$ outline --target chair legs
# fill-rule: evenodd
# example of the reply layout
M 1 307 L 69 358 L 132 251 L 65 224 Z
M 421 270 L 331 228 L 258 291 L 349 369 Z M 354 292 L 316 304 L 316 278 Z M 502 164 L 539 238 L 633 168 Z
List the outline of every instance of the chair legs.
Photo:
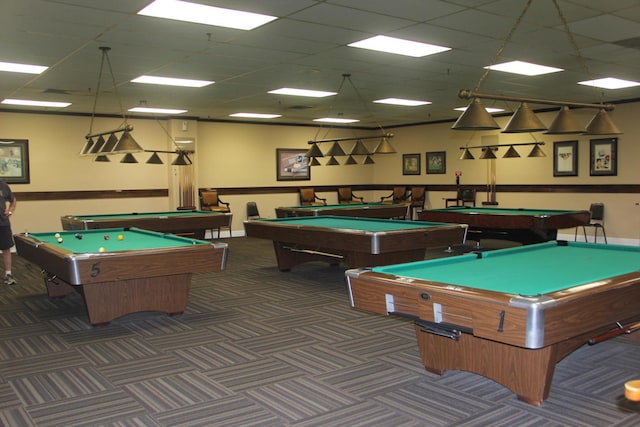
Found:
M 597 243 L 598 234 L 598 230 L 601 228 L 604 239 L 605 244 L 608 244 L 606 233 L 604 226 L 596 223 L 597 224 L 591 224 L 583 226 L 582 225 L 582 229 L 584 237 L 584 241 L 588 243 L 588 240 L 586 230 L 587 227 L 593 227 L 594 229 L 594 243 Z M 574 241 L 577 241 L 578 228 L 577 226 L 575 230 Z

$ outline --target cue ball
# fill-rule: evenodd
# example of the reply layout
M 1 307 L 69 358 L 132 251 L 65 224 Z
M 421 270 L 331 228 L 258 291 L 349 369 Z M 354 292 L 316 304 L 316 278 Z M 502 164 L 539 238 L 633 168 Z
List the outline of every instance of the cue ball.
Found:
M 61 234 L 60 236 L 60 233 L 55 233 L 54 236 L 56 238 L 60 238 Z
M 104 247 L 100 247 L 99 250 L 99 252 L 105 252 L 105 248 Z
M 58 243 L 62 243 L 63 241 L 64 240 L 60 237 L 58 237 L 57 240 Z
M 118 235 L 118 240 L 123 240 L 124 238 L 124 236 L 122 235 Z
M 104 235 L 104 240 L 109 240 L 109 235 Z

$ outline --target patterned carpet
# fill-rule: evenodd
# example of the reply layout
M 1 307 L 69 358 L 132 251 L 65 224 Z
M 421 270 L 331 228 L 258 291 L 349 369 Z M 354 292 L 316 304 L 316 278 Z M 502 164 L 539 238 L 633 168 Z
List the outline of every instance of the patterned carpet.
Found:
M 73 426 L 305 426 L 640 426 L 640 404 L 626 401 L 623 394 L 623 382 L 640 377 L 640 345 L 625 335 L 593 346 L 583 346 L 557 365 L 549 399 L 539 408 L 518 401 L 511 391 L 481 376 L 453 370 L 439 376 L 426 372 L 421 365 L 412 322 L 368 314 L 349 308 L 342 267 L 312 262 L 285 274 L 277 270 L 271 242 L 247 238 L 229 238 L 229 258 L 225 272 L 194 275 L 186 314 L 174 317 L 154 312 L 127 315 L 102 328 L 89 326 L 82 298 L 76 294 L 57 300 L 48 299 L 38 268 L 14 255 L 14 273 L 20 285 L 0 288 L 0 426 L 68 427 Z

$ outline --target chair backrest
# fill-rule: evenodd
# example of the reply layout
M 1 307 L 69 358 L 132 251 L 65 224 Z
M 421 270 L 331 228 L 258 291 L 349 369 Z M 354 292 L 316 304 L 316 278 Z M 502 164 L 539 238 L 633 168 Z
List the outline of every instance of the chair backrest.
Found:
M 256 202 L 247 202 L 246 209 L 247 219 L 260 219 L 260 216 L 258 208 Z
M 308 188 L 301 188 L 299 189 L 300 195 L 300 204 L 302 205 L 306 205 L 313 204 L 316 200 L 314 188 L 310 188 L 306 187 Z
M 352 201 L 353 199 L 353 195 L 351 187 L 342 187 L 338 188 L 338 202 L 340 203 L 347 202 L 347 203 Z
M 201 193 L 201 203 L 202 207 L 219 206 L 219 199 L 217 190 L 203 190 Z
M 408 196 L 407 195 L 407 188 L 404 186 L 397 186 L 399 187 L 394 187 L 393 192 L 393 202 L 396 203 L 401 203 L 407 201 Z
M 591 220 L 603 221 L 604 219 L 604 204 L 602 203 L 592 203 L 590 206 Z
M 423 208 L 426 200 L 426 187 L 422 186 L 415 186 L 411 188 L 410 196 L 411 202 L 412 207 L 417 208 Z
M 476 198 L 476 190 L 473 188 L 460 188 L 458 191 L 458 197 L 457 195 L 458 200 L 462 201 L 463 202 L 475 202 Z

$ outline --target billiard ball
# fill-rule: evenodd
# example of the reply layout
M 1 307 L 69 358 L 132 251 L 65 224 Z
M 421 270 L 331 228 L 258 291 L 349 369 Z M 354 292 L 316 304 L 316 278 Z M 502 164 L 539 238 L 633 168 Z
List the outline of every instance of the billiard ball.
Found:
M 80 240 L 84 237 L 79 233 L 76 233 L 75 235 L 75 239 L 76 238 Z
M 99 252 L 105 252 L 106 249 L 104 247 L 100 247 L 99 250 Z
M 109 238 L 109 235 L 104 235 L 104 240 L 109 240 L 110 236 Z
M 64 240 L 60 237 L 58 237 L 57 240 L 58 243 L 62 243 L 63 241 Z
M 55 233 L 54 236 L 56 239 L 61 237 L 60 233 Z
M 118 235 L 118 240 L 123 240 L 124 238 L 124 236 L 122 235 Z

